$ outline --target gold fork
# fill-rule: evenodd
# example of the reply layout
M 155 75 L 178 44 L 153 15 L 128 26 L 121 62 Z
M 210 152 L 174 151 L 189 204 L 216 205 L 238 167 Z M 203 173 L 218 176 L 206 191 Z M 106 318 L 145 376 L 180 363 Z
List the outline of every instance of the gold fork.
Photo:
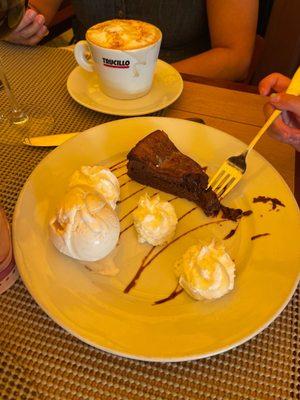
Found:
M 269 118 L 250 143 L 245 151 L 239 155 L 229 157 L 221 166 L 214 176 L 209 181 L 208 185 L 216 194 L 220 198 L 224 198 L 237 184 L 241 179 L 246 170 L 246 157 L 258 141 L 270 126 L 281 113 L 281 110 L 274 110 Z M 299 67 L 293 77 L 286 91 L 287 94 L 300 95 L 300 67 Z

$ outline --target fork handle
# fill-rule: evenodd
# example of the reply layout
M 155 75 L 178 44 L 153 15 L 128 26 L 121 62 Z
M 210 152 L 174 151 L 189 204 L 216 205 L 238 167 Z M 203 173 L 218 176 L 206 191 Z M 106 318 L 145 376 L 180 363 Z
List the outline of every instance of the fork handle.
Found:
M 269 118 L 262 127 L 254 138 L 250 143 L 247 149 L 246 154 L 252 150 L 252 149 L 261 137 L 275 120 L 281 113 L 283 111 L 275 109 Z M 300 95 L 300 68 L 299 66 L 293 77 L 286 91 L 287 94 L 296 95 Z
M 255 145 L 261 137 L 272 124 L 275 120 L 281 113 L 281 110 L 277 110 L 276 108 L 271 115 L 257 134 L 253 139 L 248 146 L 247 151 L 247 153 L 250 152 Z
M 287 94 L 299 96 L 300 94 L 300 67 L 298 67 L 298 68 L 293 76 L 291 81 L 286 91 Z

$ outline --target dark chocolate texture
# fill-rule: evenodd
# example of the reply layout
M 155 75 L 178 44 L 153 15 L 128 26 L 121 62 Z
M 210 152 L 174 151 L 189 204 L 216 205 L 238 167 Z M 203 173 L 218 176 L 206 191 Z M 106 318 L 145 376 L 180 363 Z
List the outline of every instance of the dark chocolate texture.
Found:
M 201 207 L 207 216 L 216 216 L 220 209 L 220 204 L 216 195 L 211 189 L 207 189 L 208 177 L 203 168 L 197 163 L 189 157 L 180 152 L 170 140 L 165 132 L 158 130 L 143 138 L 130 152 L 127 157 L 129 161 L 128 166 L 128 173 L 129 177 L 142 184 L 150 186 L 158 189 L 192 201 Z

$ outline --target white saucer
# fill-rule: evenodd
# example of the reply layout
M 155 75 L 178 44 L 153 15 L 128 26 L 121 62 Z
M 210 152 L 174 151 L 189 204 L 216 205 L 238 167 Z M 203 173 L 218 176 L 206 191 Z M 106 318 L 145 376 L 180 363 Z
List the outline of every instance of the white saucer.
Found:
M 67 89 L 72 98 L 80 104 L 95 111 L 113 115 L 126 116 L 137 116 L 152 113 L 160 110 L 172 104 L 180 95 L 183 89 L 183 82 L 181 77 L 177 70 L 164 61 L 158 60 L 152 87 L 148 94 L 140 98 L 132 100 L 122 100 L 114 99 L 105 95 L 100 89 L 96 73 L 90 73 L 78 66 L 70 74 L 67 81 Z

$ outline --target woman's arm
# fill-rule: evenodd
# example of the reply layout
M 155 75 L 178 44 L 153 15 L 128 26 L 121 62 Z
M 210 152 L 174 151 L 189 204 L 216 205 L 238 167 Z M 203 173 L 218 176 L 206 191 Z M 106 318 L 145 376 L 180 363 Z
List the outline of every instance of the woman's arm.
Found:
M 258 0 L 207 0 L 207 9 L 211 43 L 212 49 L 201 54 L 186 59 L 173 64 L 180 72 L 198 75 L 207 77 L 234 80 L 243 80 L 246 76 L 251 61 L 256 32 L 258 9 Z
M 30 1 L 29 2 L 29 6 L 33 9 L 37 11 L 45 17 L 45 23 L 48 27 L 60 6 L 62 2 L 62 0 L 32 0 Z

